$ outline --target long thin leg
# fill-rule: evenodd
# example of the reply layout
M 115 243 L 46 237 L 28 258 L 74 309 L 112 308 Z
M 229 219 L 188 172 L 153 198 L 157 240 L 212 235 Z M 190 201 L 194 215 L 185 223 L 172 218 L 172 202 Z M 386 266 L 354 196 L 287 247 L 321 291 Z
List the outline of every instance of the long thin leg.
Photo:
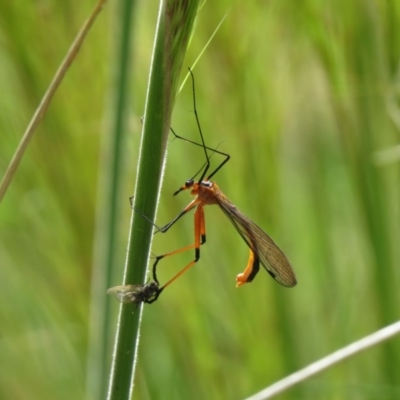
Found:
M 155 282 L 159 283 L 158 281 L 156 269 L 158 264 L 160 260 L 166 257 L 181 253 L 194 248 L 195 250 L 195 259 L 188 264 L 159 289 L 161 293 L 162 289 L 163 290 L 194 265 L 200 258 L 200 246 L 205 243 L 206 239 L 205 229 L 205 225 L 204 210 L 202 206 L 198 206 L 195 212 L 194 217 L 195 242 L 192 244 L 171 252 L 158 256 L 153 266 L 153 278 Z
M 164 233 L 168 231 L 171 227 L 173 225 L 184 215 L 198 205 L 199 201 L 200 200 L 196 198 L 187 205 L 176 217 L 167 224 L 162 227 L 158 228 L 158 229 L 155 233 L 159 232 Z
M 174 131 L 172 127 L 170 127 L 171 132 L 172 132 L 175 137 L 176 138 L 185 141 L 194 145 L 202 147 L 208 150 L 212 151 L 212 153 L 209 157 L 209 159 L 211 158 L 214 153 L 220 154 L 221 155 L 225 157 L 225 158 L 219 165 L 207 178 L 208 181 L 217 171 L 219 171 L 222 167 L 222 166 L 228 162 L 230 158 L 230 155 L 221 151 L 217 150 L 217 148 L 213 148 L 206 146 L 201 143 L 196 142 L 179 135 Z M 208 163 L 207 164 L 207 160 L 200 169 L 191 179 L 195 180 L 195 178 L 200 172 L 203 168 L 207 168 Z M 204 179 L 200 180 L 198 181 L 200 182 Z M 207 173 L 207 169 L 205 170 Z M 203 173 L 204 175 L 204 170 Z
M 160 260 L 166 257 L 175 255 L 186 251 L 191 249 L 195 248 L 195 243 L 192 244 L 174 251 L 157 256 L 156 259 L 155 263 L 153 265 L 152 272 L 153 276 L 153 280 L 159 284 L 156 271 L 157 267 L 158 264 Z
M 193 104 L 193 109 L 195 116 L 195 118 L 199 133 L 201 141 L 201 143 L 194 142 L 176 134 L 174 130 L 170 128 L 175 137 L 181 139 L 198 146 L 203 147 L 206 161 L 204 165 L 204 169 L 202 173 L 198 182 L 200 184 L 205 178 L 209 179 L 219 171 L 225 163 L 229 161 L 230 157 L 229 155 L 220 151 L 211 148 L 206 146 L 197 110 L 196 99 L 196 94 L 195 81 L 193 73 L 189 67 L 189 72 L 191 76 L 192 82 Z M 223 155 L 225 158 L 221 163 L 214 171 L 207 175 L 207 173 L 210 167 L 210 160 L 211 156 L 209 155 L 207 150 Z M 196 177 L 199 172 L 198 171 L 192 179 Z
M 194 76 L 190 68 L 189 67 L 189 72 L 191 76 L 192 80 L 193 102 L 193 107 L 196 121 L 201 139 L 202 146 L 204 150 L 206 161 L 206 165 L 204 170 L 199 180 L 200 184 L 204 178 L 205 177 L 210 166 L 210 158 L 208 154 L 203 135 L 197 111 L 196 100 L 195 85 L 195 81 Z
M 146 219 L 156 230 L 154 233 L 158 233 L 159 232 L 164 233 L 168 231 L 170 227 L 176 223 L 180 218 L 195 207 L 196 207 L 199 201 L 195 199 L 187 205 L 175 218 L 165 225 L 161 227 L 157 225 L 152 221 L 146 215 L 142 214 L 142 217 Z M 131 208 L 136 212 L 136 210 L 133 205 L 133 197 L 134 196 L 130 197 Z

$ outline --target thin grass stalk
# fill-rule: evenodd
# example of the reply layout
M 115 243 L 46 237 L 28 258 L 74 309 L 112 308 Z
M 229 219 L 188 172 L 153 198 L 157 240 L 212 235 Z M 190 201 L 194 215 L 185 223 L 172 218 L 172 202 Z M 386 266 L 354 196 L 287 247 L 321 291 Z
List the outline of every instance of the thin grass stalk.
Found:
M 1 202 L 7 190 L 27 148 L 37 128 L 44 116 L 50 104 L 52 99 L 63 79 L 77 55 L 79 50 L 92 26 L 105 4 L 106 0 L 99 0 L 92 11 L 88 18 L 84 23 L 70 47 L 64 59 L 55 74 L 55 75 L 28 125 L 9 165 L 0 184 L 0 202 Z
M 98 200 L 97 227 L 96 231 L 92 285 L 90 332 L 86 390 L 88 399 L 96 399 L 105 398 L 109 373 L 109 355 L 111 351 L 110 329 L 111 299 L 103 294 L 111 284 L 112 270 L 116 260 L 115 247 L 118 230 L 118 206 L 121 195 L 121 181 L 124 156 L 124 144 L 126 140 L 127 112 L 127 105 L 129 82 L 132 71 L 130 60 L 130 55 L 133 21 L 132 17 L 136 2 L 131 0 L 120 0 L 118 6 L 117 21 L 120 28 L 115 39 L 115 51 L 113 71 L 113 78 L 108 116 L 109 124 L 108 131 L 103 140 L 102 153 L 99 166 L 100 174 Z
M 325 357 L 290 375 L 261 391 L 246 399 L 247 400 L 265 400 L 270 399 L 288 390 L 292 387 L 307 380 L 316 375 L 360 353 L 384 342 L 400 334 L 400 322 L 397 322 L 357 341 Z
M 165 160 L 165 153 L 170 124 L 171 115 L 175 96 L 178 78 L 197 10 L 198 2 L 194 1 L 171 0 L 167 2 L 161 1 L 159 11 L 146 103 L 139 159 L 129 242 L 123 284 L 144 284 L 151 245 L 153 227 L 143 215 L 151 220 L 155 220 L 156 208 L 160 191 L 162 171 Z M 137 357 L 142 307 L 136 309 L 131 305 L 121 305 L 116 336 L 108 395 L 109 400 L 128 399 L 132 396 L 135 368 Z

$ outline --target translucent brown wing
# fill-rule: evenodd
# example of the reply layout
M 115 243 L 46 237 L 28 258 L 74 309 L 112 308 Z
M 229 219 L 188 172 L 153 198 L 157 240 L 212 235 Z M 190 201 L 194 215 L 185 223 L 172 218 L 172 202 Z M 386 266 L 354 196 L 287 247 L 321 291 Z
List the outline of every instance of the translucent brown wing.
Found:
M 253 252 L 272 277 L 280 284 L 286 287 L 294 287 L 297 283 L 296 278 L 290 262 L 285 255 L 268 235 L 258 226 L 242 213 L 221 193 L 221 196 L 215 195 L 217 203 Z

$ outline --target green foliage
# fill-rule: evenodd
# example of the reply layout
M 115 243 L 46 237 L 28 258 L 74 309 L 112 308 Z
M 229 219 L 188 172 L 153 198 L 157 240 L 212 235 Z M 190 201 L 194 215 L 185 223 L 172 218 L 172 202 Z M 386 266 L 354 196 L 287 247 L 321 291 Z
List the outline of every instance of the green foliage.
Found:
M 301 367 L 399 318 L 399 180 L 399 160 L 381 152 L 397 145 L 399 127 L 398 61 L 400 57 L 400 11 L 395 2 L 295 2 L 271 1 L 234 4 L 226 20 L 194 70 L 199 115 L 207 144 L 229 153 L 232 160 L 214 177 L 226 195 L 245 213 L 266 230 L 289 256 L 300 282 L 293 290 L 280 287 L 262 270 L 253 282 L 236 290 L 235 275 L 244 269 L 249 250 L 217 207 L 206 208 L 207 239 L 199 263 L 165 291 L 157 302 L 144 308 L 135 393 L 136 399 L 239 399 L 249 395 Z M 119 23 L 112 16 L 116 8 L 110 2 L 96 23 L 35 136 L 0 208 L 0 398 L 80 399 L 84 397 L 88 348 L 89 316 L 94 231 L 97 199 L 99 144 L 109 122 L 104 107 L 114 89 L 110 87 L 110 39 Z M 0 7 L 0 88 L 0 171 L 4 171 L 21 135 L 61 59 L 93 4 L 49 1 L 44 3 L 4 2 Z M 132 100 L 129 136 L 122 175 L 112 285 L 121 284 L 131 210 L 128 199 L 133 193 L 144 104 L 158 6 L 144 2 L 137 11 L 130 95 Z M 287 393 L 286 398 L 367 399 L 400 397 L 396 373 L 400 360 L 400 347 L 396 339 L 339 366 Z M 205 162 L 201 150 L 180 140 L 169 141 L 165 175 L 156 222 L 160 225 L 172 219 L 190 200 L 186 192 L 172 198 L 172 193 Z M 202 6 L 182 71 L 192 64 L 231 4 L 223 1 Z M 155 235 L 152 250 L 157 255 L 193 243 L 193 216 L 187 216 L 167 233 Z M 171 124 L 181 136 L 198 141 L 189 84 L 177 96 Z M 161 261 L 160 280 L 164 282 L 193 258 L 192 251 Z M 111 306 L 114 321 L 120 305 Z

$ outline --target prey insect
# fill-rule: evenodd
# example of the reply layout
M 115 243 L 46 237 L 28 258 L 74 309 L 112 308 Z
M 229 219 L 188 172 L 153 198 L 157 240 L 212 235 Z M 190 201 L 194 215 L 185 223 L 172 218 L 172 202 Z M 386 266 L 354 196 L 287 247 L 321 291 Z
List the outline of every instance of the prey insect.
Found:
M 155 231 L 165 233 L 184 215 L 194 209 L 194 226 L 195 236 L 193 244 L 182 248 L 156 257 L 153 267 L 153 278 L 157 276 L 156 271 L 159 261 L 165 257 L 180 253 L 194 248 L 196 257 L 179 272 L 160 288 L 160 292 L 200 260 L 200 246 L 206 242 L 206 235 L 204 209 L 206 205 L 217 205 L 224 213 L 250 249 L 250 255 L 245 270 L 236 277 L 237 287 L 252 281 L 258 272 L 260 263 L 271 276 L 280 284 L 286 287 L 294 287 L 297 283 L 294 272 L 288 259 L 267 233 L 237 209 L 235 205 L 225 196 L 217 184 L 210 179 L 231 159 L 228 154 L 206 146 L 201 128 L 196 106 L 195 85 L 193 72 L 189 69 L 192 80 L 193 102 L 195 118 L 202 143 L 197 143 L 179 136 L 171 129 L 174 135 L 179 138 L 203 148 L 206 160 L 204 167 L 199 179 L 195 180 L 198 173 L 190 179 L 174 193 L 174 196 L 185 190 L 191 190 L 191 195 L 196 196 L 171 222 Z M 208 150 L 226 157 L 217 168 L 207 175 L 210 168 L 210 157 Z
M 115 296 L 117 300 L 121 303 L 128 304 L 136 304 L 137 306 L 141 303 L 145 303 L 150 304 L 157 300 L 158 297 L 161 292 L 158 281 L 153 281 L 144 285 L 129 285 L 115 286 L 107 290 L 107 294 Z

